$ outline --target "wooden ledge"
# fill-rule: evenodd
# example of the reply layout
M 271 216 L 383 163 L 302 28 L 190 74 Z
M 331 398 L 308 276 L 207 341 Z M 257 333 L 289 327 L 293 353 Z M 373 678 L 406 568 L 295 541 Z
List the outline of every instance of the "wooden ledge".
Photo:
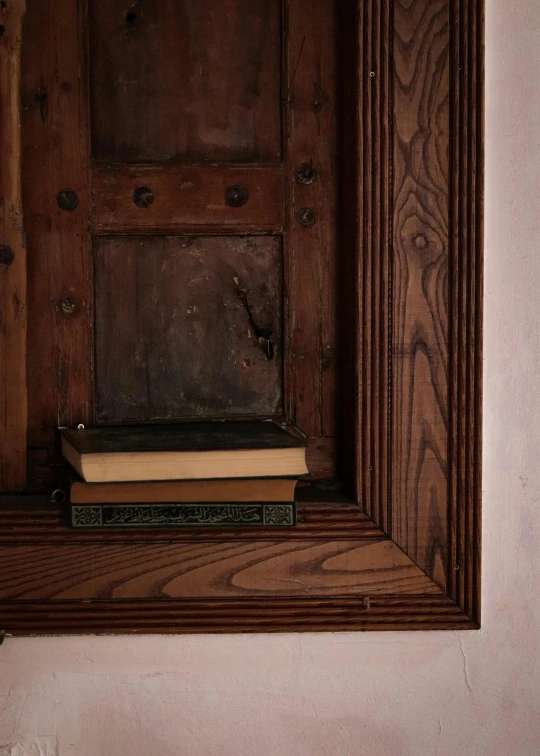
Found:
M 242 599 L 184 599 L 173 601 L 132 601 L 116 602 L 104 601 L 10 602 L 0 601 L 0 615 L 3 624 L 11 635 L 40 634 L 132 634 L 187 633 L 320 632 L 390 630 L 468 630 L 478 628 L 451 600 L 441 595 L 396 597 L 390 594 L 366 597 Z
M 341 502 L 299 503 L 300 525 L 282 530 L 224 529 L 214 531 L 158 530 L 79 531 L 68 528 L 59 507 L 38 496 L 0 496 L 0 629 L 9 634 L 105 633 L 242 632 L 420 629 L 475 629 L 475 623 L 357 506 Z
M 67 516 L 58 505 L 49 503 L 45 496 L 0 496 L 0 544 L 59 543 L 160 542 L 164 543 L 192 541 L 197 542 L 231 540 L 291 540 L 321 538 L 344 539 L 381 539 L 381 531 L 359 506 L 344 502 L 298 502 L 298 524 L 292 528 L 261 528 L 183 529 L 150 528 L 99 530 L 74 530 L 67 526 Z

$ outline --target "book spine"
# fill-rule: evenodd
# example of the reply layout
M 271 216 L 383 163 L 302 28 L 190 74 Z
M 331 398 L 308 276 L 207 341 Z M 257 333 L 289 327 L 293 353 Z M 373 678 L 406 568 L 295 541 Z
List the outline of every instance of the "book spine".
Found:
M 157 527 L 288 527 L 296 525 L 296 502 L 264 502 L 242 503 L 175 503 L 97 504 L 71 504 L 70 525 L 75 528 Z

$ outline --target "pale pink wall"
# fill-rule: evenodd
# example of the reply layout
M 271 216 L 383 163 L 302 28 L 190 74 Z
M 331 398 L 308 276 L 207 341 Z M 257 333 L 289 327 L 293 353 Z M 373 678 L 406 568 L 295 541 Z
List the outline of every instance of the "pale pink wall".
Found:
M 484 626 L 481 632 L 253 636 L 9 639 L 0 650 L 0 756 L 293 756 L 478 756 L 539 756 L 540 745 L 540 379 L 540 0 L 488 0 L 487 51 L 486 312 L 485 345 Z

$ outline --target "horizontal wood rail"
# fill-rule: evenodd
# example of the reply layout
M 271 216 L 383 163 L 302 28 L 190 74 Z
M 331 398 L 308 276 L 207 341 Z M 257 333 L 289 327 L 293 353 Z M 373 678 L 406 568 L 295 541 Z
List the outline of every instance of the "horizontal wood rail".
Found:
M 228 164 L 224 165 L 184 165 L 95 167 L 93 173 L 93 232 L 97 234 L 118 233 L 199 233 L 224 234 L 281 232 L 284 222 L 284 178 L 282 166 L 278 164 L 256 166 Z M 247 190 L 247 196 L 240 193 L 227 195 L 227 190 L 236 187 Z
M 195 599 L 111 602 L 106 600 L 91 601 L 48 601 L 0 602 L 0 616 L 12 635 L 67 633 L 72 634 L 127 633 L 132 634 L 193 632 L 202 633 L 290 632 L 396 630 L 462 630 L 473 629 L 477 626 L 449 599 L 441 595 L 421 596 L 367 595 L 356 597 L 314 598 L 305 595 L 297 598 L 225 599 Z

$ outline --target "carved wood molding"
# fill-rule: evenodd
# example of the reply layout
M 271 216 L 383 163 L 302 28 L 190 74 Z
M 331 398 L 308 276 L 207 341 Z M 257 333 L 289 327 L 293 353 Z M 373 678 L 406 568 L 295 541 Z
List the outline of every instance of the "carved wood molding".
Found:
M 483 131 L 484 0 L 346 0 L 338 7 L 356 12 L 357 24 L 348 30 L 356 55 L 343 52 L 344 90 L 356 89 L 357 113 L 347 121 L 343 141 L 341 242 L 358 251 L 343 263 L 347 279 L 357 282 L 357 300 L 343 346 L 355 361 L 354 380 L 341 388 L 351 394 L 351 413 L 342 423 L 351 453 L 347 464 L 356 471 L 358 505 L 307 502 L 299 505 L 299 525 L 292 531 L 135 532 L 74 532 L 67 529 L 57 508 L 35 498 L 24 505 L 5 497 L 0 506 L 0 629 L 9 633 L 218 632 L 420 629 L 468 629 L 480 626 L 480 591 Z M 60 20 L 70 69 L 77 70 L 77 13 Z M 69 374 L 64 392 L 71 404 L 59 408 L 59 416 L 84 421 L 87 411 Z M 74 159 L 82 205 L 88 207 L 87 160 L 78 153 Z M 60 330 L 63 345 L 73 338 L 89 344 L 90 334 L 74 321 Z M 66 123 L 80 124 L 82 95 L 64 100 Z M 90 258 L 82 219 L 79 252 L 84 268 Z M 29 380 L 35 385 L 38 366 L 30 363 Z M 53 310 L 45 327 L 58 327 Z M 270 170 L 267 179 L 279 181 L 279 171 Z M 58 160 L 54 153 L 44 154 L 43 161 Z M 272 214 L 268 227 L 282 222 Z M 39 195 L 39 183 L 28 190 Z
M 298 598 L 223 600 L 132 601 L 114 602 L 101 600 L 90 602 L 66 601 L 31 601 L 19 603 L 0 601 L 0 614 L 3 624 L 15 635 L 31 633 L 44 634 L 179 633 L 314 632 L 318 631 L 419 630 L 460 630 L 475 629 L 475 625 L 451 600 L 443 596 L 411 596 L 405 597 L 380 595 L 373 597 L 366 596 L 323 599 L 306 597 Z
M 358 383 L 360 397 L 357 432 L 358 496 L 368 514 L 476 623 L 480 618 L 481 410 L 482 341 L 484 5 L 482 0 L 443 0 L 408 2 L 401 0 L 370 0 L 360 4 L 359 110 L 357 128 L 359 149 L 357 191 L 359 264 Z

